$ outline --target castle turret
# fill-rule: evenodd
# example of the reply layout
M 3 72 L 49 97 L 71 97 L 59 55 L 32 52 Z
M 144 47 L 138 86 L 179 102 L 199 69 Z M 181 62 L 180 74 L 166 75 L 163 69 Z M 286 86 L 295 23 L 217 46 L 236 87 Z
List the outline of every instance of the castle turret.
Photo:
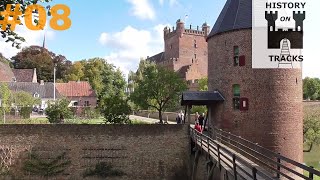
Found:
M 177 33 L 178 33 L 181 38 L 185 30 L 185 23 L 180 19 L 178 19 L 176 23 L 176 25 Z
M 202 31 L 204 31 L 206 37 L 209 35 L 210 31 L 210 26 L 205 22 L 202 26 Z
M 208 79 L 210 91 L 219 90 L 225 99 L 225 102 L 218 105 L 212 105 L 209 110 L 210 124 L 240 136 L 256 143 L 284 156 L 302 163 L 303 161 L 303 129 L 302 106 L 302 69 L 252 69 L 252 0 L 227 0 L 226 4 L 207 39 L 208 45 Z M 271 20 L 275 18 L 275 14 L 270 17 L 269 26 L 274 26 Z
M 164 29 L 164 36 L 165 38 L 167 34 L 168 35 L 170 32 L 170 28 L 166 26 Z

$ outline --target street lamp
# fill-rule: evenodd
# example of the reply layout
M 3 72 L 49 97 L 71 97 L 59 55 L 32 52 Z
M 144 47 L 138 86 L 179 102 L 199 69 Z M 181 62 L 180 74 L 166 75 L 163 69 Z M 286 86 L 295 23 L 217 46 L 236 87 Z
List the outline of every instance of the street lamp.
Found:
M 55 85 L 56 79 L 56 64 L 54 64 L 54 102 L 56 99 L 56 83 Z

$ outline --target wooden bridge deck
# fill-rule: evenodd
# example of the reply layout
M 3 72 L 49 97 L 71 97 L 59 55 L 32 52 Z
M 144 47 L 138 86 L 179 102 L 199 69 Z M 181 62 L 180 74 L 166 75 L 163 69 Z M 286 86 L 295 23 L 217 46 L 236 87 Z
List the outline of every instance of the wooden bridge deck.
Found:
M 210 140 L 208 136 L 197 134 L 193 134 L 192 138 L 196 144 L 201 150 L 207 154 L 217 162 L 218 162 L 218 166 L 220 165 L 227 171 L 235 176 L 239 179 L 254 179 L 258 180 L 271 179 L 279 179 L 274 177 L 267 172 L 257 164 L 228 147 L 221 143 L 215 140 Z

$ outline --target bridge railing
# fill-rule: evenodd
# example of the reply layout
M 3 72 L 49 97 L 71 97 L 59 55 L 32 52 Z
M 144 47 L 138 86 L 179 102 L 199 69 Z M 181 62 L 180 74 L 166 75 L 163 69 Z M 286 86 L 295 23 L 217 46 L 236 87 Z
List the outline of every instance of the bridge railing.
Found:
M 309 167 L 305 165 L 283 156 L 281 154 L 273 152 L 263 147 L 256 143 L 247 140 L 239 136 L 237 136 L 229 132 L 226 132 L 220 129 L 214 128 L 213 131 L 213 137 L 219 142 L 233 149 L 237 152 L 243 155 L 251 160 L 256 163 L 260 165 L 265 169 L 273 174 L 277 178 L 282 178 L 293 180 L 299 178 L 310 180 L 314 179 L 315 175 L 320 177 L 320 172 L 312 168 L 314 167 Z M 208 138 L 203 135 L 205 138 Z
M 223 146 L 219 143 L 208 136 L 204 135 L 205 134 L 200 133 L 193 128 L 190 127 L 190 133 L 191 137 L 197 145 L 201 147 L 201 149 L 206 151 L 210 156 L 214 156 L 217 159 L 219 167 L 221 170 L 222 163 L 229 168 L 232 169 L 233 175 L 235 178 L 235 180 L 239 177 L 242 179 L 254 179 L 252 180 L 263 179 L 271 180 L 275 179 L 271 174 L 263 170 L 256 165 L 254 165 L 250 163 L 242 157 L 238 155 L 228 148 L 227 148 Z

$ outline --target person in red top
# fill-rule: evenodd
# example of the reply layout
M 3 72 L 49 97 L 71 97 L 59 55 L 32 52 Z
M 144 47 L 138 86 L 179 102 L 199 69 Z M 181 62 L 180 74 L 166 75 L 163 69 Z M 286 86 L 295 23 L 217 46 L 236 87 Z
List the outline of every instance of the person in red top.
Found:
M 196 123 L 195 128 L 195 130 L 201 133 L 202 133 L 202 129 L 200 125 L 198 124 L 200 123 Z

